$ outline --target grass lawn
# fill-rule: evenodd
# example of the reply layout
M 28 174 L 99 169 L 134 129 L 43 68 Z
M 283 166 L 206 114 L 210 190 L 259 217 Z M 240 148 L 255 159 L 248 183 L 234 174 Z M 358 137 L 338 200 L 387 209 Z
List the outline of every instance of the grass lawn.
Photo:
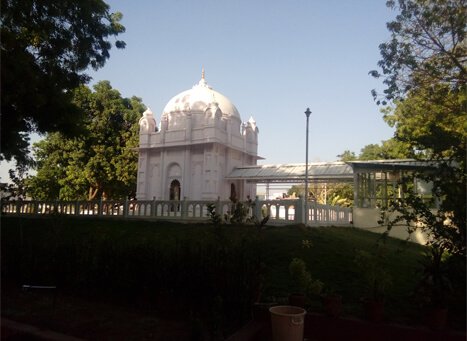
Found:
M 286 297 L 294 285 L 288 272 L 289 263 L 295 257 L 301 258 L 307 263 L 308 269 L 313 277 L 322 281 L 327 289 L 342 295 L 346 313 L 357 316 L 361 315 L 361 309 L 360 298 L 365 296 L 367 289 L 360 273 L 356 268 L 354 261 L 357 250 L 373 250 L 381 235 L 352 228 L 342 227 L 324 227 L 307 229 L 294 226 L 290 227 L 272 228 L 264 234 L 265 243 L 264 260 L 266 267 L 265 296 Z M 424 251 L 422 246 L 390 238 L 386 242 L 388 271 L 392 278 L 392 283 L 387 290 L 386 306 L 389 319 L 396 321 L 412 321 L 414 312 L 409 297 L 417 282 L 417 274 Z
M 17 290 L 22 284 L 51 284 L 59 286 L 62 302 L 69 300 L 69 304 L 57 305 L 56 310 L 69 306 L 69 311 L 58 314 L 72 319 L 80 314 L 72 311 L 72 307 L 81 306 L 75 300 L 113 306 L 106 315 L 137 305 L 125 319 L 133 322 L 130 316 L 138 316 L 134 321 L 145 321 L 152 326 L 141 327 L 147 335 L 161 330 L 161 314 L 170 304 L 174 323 L 178 323 L 180 333 L 186 335 L 198 332 L 230 334 L 249 317 L 249 309 L 256 296 L 261 281 L 261 301 L 284 302 L 289 293 L 294 292 L 294 284 L 289 275 L 288 266 L 294 256 L 303 259 L 313 277 L 324 282 L 325 286 L 342 295 L 345 315 L 362 316 L 360 300 L 367 290 L 354 263 L 357 250 L 373 250 L 381 235 L 352 228 L 331 227 L 307 228 L 298 226 L 270 227 L 258 233 L 253 226 L 224 226 L 220 229 L 207 224 L 180 224 L 165 222 L 58 217 L 50 218 L 33 218 L 1 217 L 2 247 L 2 283 L 4 288 L 16 293 L 17 299 L 2 300 L 2 315 L 27 321 L 34 307 L 28 306 L 27 296 Z M 386 292 L 386 320 L 408 324 L 417 324 L 421 322 L 418 309 L 410 297 L 419 277 L 420 263 L 424 250 L 422 246 L 389 238 L 386 243 L 388 271 L 392 277 L 392 284 Z M 109 330 L 126 324 L 113 317 L 99 323 Z M 310 309 L 320 311 L 319 301 L 310 301 Z M 79 336 L 81 325 L 77 322 L 71 333 Z

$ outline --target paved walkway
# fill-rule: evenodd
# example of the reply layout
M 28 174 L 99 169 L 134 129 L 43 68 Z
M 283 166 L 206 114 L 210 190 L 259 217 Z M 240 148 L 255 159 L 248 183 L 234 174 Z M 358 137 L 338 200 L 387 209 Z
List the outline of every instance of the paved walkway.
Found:
M 1 320 L 1 340 L 40 340 L 63 341 L 84 341 L 81 339 L 63 334 L 29 325 L 10 320 L 2 317 Z

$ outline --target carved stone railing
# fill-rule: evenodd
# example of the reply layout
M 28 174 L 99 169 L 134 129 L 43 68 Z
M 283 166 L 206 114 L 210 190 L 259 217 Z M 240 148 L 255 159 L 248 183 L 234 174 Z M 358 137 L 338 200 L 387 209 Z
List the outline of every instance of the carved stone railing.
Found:
M 309 212 L 309 222 L 314 225 L 350 225 L 353 219 L 352 214 L 352 208 L 348 207 L 335 206 L 325 205 L 319 204 L 315 202 L 309 202 L 308 208 Z
M 209 221 L 208 206 L 214 204 L 217 212 L 222 217 L 232 209 L 231 201 L 211 200 L 185 200 L 180 201 L 158 200 L 91 201 L 5 201 L 1 201 L 1 214 L 6 215 L 41 215 L 60 214 L 76 216 L 93 216 L 113 218 L 138 218 L 189 221 Z M 268 224 L 275 225 L 283 225 L 304 223 L 304 199 L 262 200 L 257 199 L 246 204 L 251 204 L 250 213 L 259 221 L 269 214 Z M 308 203 L 308 221 L 310 225 L 350 225 L 352 220 L 352 209 L 343 207 L 322 205 L 312 202 Z

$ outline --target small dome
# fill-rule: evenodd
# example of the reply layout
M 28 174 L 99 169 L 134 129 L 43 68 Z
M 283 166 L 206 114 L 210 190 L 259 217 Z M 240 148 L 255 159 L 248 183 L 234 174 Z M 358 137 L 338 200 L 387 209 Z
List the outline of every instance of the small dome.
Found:
M 153 113 L 149 107 L 147 107 L 147 109 L 143 112 L 143 116 L 148 117 L 153 116 Z
M 204 112 L 212 103 L 216 103 L 224 115 L 234 117 L 240 119 L 239 112 L 229 99 L 220 93 L 214 90 L 209 86 L 204 78 L 204 73 L 202 78 L 198 84 L 194 85 L 192 89 L 184 91 L 174 97 L 168 102 L 163 111 L 163 114 L 169 114 L 175 112 L 200 111 Z

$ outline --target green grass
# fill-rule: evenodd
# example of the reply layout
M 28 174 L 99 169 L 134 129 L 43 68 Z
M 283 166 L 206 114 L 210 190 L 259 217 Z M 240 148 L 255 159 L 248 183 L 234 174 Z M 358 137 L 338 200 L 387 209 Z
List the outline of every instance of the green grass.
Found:
M 295 257 L 301 258 L 307 263 L 308 269 L 314 278 L 322 281 L 326 289 L 334 291 L 342 295 L 346 313 L 354 315 L 361 315 L 360 298 L 367 294 L 366 287 L 361 274 L 356 268 L 354 261 L 357 250 L 373 251 L 377 242 L 381 242 L 380 235 L 352 228 L 338 227 L 327 227 L 306 229 L 294 226 L 269 229 L 264 235 L 264 261 L 266 265 L 266 295 L 282 297 L 287 295 L 293 286 L 293 282 L 288 274 L 288 266 L 291 260 Z M 389 238 L 386 243 L 387 253 L 387 269 L 392 277 L 392 283 L 387 290 L 387 309 L 391 319 L 401 321 L 413 318 L 414 312 L 410 297 L 417 283 L 420 269 L 420 262 L 424 253 L 424 247 L 400 240 Z M 311 241 L 311 247 L 304 246 L 303 240 Z
M 295 257 L 301 258 L 305 261 L 312 276 L 342 295 L 346 314 L 361 316 L 360 298 L 365 295 L 366 289 L 354 264 L 356 250 L 373 250 L 381 235 L 352 228 L 341 227 L 304 228 L 299 226 L 271 227 L 259 233 L 251 226 L 224 226 L 220 231 L 208 224 L 180 224 L 164 222 L 57 217 L 53 218 L 30 218 L 2 217 L 2 276 L 21 283 L 28 281 L 61 281 L 62 285 L 81 292 L 88 292 L 86 288 L 91 285 L 99 287 L 100 281 L 116 283 L 111 295 L 118 296 L 129 287 L 142 286 L 136 290 L 145 291 L 148 286 L 159 292 L 181 290 L 183 299 L 196 301 L 196 295 L 209 300 L 209 293 L 202 290 L 206 287 L 216 291 L 216 297 L 222 297 L 226 306 L 237 299 L 231 295 L 238 295 L 240 301 L 248 302 L 252 298 L 258 268 L 256 262 L 261 262 L 263 284 L 262 299 L 281 301 L 295 288 L 288 271 L 289 262 Z M 386 308 L 389 321 L 409 322 L 418 314 L 409 297 L 418 280 L 419 263 L 425 250 L 422 246 L 390 238 L 386 242 L 388 269 L 394 281 L 387 292 Z M 312 303 L 312 309 L 319 309 L 317 301 Z M 303 240 L 311 242 L 311 248 L 304 245 Z M 217 301 L 212 299 L 209 304 Z

